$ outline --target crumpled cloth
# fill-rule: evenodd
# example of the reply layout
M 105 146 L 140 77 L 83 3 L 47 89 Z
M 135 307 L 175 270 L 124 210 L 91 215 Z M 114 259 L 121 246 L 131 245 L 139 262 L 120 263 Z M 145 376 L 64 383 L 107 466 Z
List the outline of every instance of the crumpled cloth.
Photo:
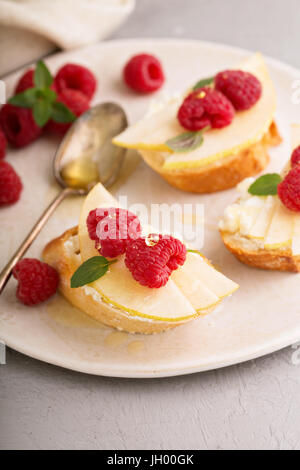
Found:
M 132 11 L 135 5 L 135 0 L 0 0 L 0 75 L 4 73 L 4 69 L 11 69 L 19 61 L 19 66 L 38 57 L 38 53 L 41 55 L 58 47 L 64 49 L 71 49 L 94 43 L 106 37 L 121 24 Z

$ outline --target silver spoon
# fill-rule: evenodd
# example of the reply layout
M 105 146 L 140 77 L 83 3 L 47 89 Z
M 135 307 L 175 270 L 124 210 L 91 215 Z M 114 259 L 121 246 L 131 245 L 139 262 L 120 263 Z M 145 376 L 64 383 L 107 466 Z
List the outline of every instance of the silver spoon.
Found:
M 24 255 L 38 235 L 50 217 L 63 200 L 70 195 L 86 195 L 93 186 L 100 181 L 106 188 L 114 183 L 118 177 L 124 158 L 126 150 L 115 146 L 111 142 L 113 137 L 125 130 L 128 124 L 126 114 L 120 106 L 114 103 L 105 103 L 92 108 L 76 120 L 64 138 L 55 156 L 53 164 L 54 175 L 62 190 L 46 210 L 3 270 L 0 275 L 0 294 L 1 294 L 11 275 L 13 268 Z

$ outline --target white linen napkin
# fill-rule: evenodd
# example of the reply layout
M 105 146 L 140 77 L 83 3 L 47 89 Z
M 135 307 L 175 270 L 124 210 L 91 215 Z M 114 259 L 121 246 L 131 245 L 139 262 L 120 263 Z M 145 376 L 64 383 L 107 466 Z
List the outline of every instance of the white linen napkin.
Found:
M 0 0 L 0 76 L 11 70 L 39 57 L 39 56 L 56 48 L 70 49 L 96 42 L 104 38 L 120 25 L 132 11 L 135 5 L 135 0 Z

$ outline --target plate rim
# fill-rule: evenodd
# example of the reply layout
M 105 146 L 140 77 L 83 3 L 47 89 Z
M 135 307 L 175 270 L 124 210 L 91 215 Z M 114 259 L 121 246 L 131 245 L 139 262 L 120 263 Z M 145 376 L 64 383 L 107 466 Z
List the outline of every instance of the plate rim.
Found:
M 6 346 L 26 356 L 53 366 L 89 375 L 116 378 L 141 379 L 167 378 L 172 377 L 181 376 L 199 373 L 226 368 L 232 366 L 248 362 L 271 354 L 293 345 L 299 341 L 300 337 L 300 328 L 299 333 L 295 335 L 294 341 L 290 339 L 282 340 L 278 340 L 277 344 L 269 340 L 269 345 L 262 347 L 254 352 L 250 353 L 245 349 L 244 355 L 237 358 L 233 358 L 231 353 L 227 355 L 232 357 L 221 361 L 216 358 L 212 361 L 204 366 L 200 366 L 195 362 L 186 363 L 186 367 L 171 367 L 166 365 L 162 365 L 157 369 L 146 370 L 142 368 L 122 369 L 110 366 L 106 368 L 102 366 L 100 368 L 96 366 L 96 363 L 92 363 L 84 360 L 78 361 L 81 365 L 76 365 L 77 360 L 72 361 L 68 360 L 68 363 L 53 358 L 48 354 L 46 355 L 33 352 L 25 347 L 19 346 L 12 341 L 7 342 L 2 340 Z M 91 367 L 91 363 L 95 365 L 95 367 Z
M 140 379 L 151 378 L 164 378 L 191 374 L 203 372 L 211 370 L 215 370 L 250 361 L 254 359 L 268 355 L 290 346 L 300 340 L 300 323 L 299 328 L 293 331 L 293 334 L 284 333 L 283 335 L 277 336 L 275 340 L 269 340 L 260 347 L 256 348 L 250 346 L 242 350 L 238 357 L 230 353 L 224 355 L 222 360 L 218 359 L 218 356 L 214 357 L 204 365 L 200 365 L 195 361 L 185 362 L 185 366 L 178 367 L 177 365 L 169 366 L 163 364 L 156 370 L 139 367 L 125 370 L 110 366 L 106 368 L 102 365 L 96 363 L 83 360 L 59 360 L 50 354 L 46 354 L 30 350 L 30 348 L 8 339 L 1 335 L 1 340 L 10 348 L 20 353 L 37 360 L 62 368 L 90 375 L 120 378 Z M 117 48 L 125 43 L 129 44 L 144 43 L 153 43 L 157 44 L 161 43 L 173 45 L 180 44 L 186 44 L 187 46 L 196 45 L 220 51 L 221 48 L 228 53 L 243 55 L 248 55 L 254 52 L 250 50 L 213 41 L 204 41 L 195 39 L 175 38 L 144 38 L 113 39 L 81 48 L 76 50 L 79 54 L 84 51 L 88 50 L 115 47 Z M 272 67 L 285 72 L 291 75 L 300 76 L 300 70 L 293 66 L 263 53 L 266 62 Z M 76 51 L 61 51 L 46 57 L 46 60 L 51 60 Z M 10 79 L 15 75 L 30 67 L 30 63 L 28 65 L 3 77 L 5 81 Z

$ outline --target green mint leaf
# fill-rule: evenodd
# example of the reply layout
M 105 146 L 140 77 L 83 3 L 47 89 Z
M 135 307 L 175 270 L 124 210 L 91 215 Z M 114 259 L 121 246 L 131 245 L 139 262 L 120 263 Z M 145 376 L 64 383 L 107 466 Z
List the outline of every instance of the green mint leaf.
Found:
M 34 83 L 36 87 L 41 89 L 48 88 L 52 85 L 53 81 L 53 78 L 49 70 L 43 61 L 39 61 L 36 66 L 34 74 Z
M 195 91 L 206 86 L 210 86 L 214 81 L 214 78 L 216 77 L 211 77 L 203 79 L 202 79 L 196 83 L 193 89 Z
M 198 132 L 186 132 L 174 138 L 168 140 L 165 144 L 168 148 L 174 152 L 179 153 L 189 152 L 197 148 L 203 144 L 203 130 Z
M 71 279 L 71 288 L 77 288 L 91 283 L 95 281 L 105 275 L 108 270 L 110 264 L 116 262 L 116 260 L 110 261 L 104 257 L 100 256 L 96 256 L 89 259 L 82 264 L 73 275 Z
M 35 88 L 31 88 L 27 90 L 12 97 L 9 101 L 9 103 L 15 106 L 26 108 L 34 108 L 35 103 L 39 100 L 43 99 L 51 103 L 52 103 L 56 100 L 57 96 L 56 92 L 55 92 L 49 88 L 41 89 Z
M 58 102 L 53 103 L 52 112 L 52 116 L 51 116 L 54 121 L 62 124 L 74 122 L 76 118 L 75 114 L 66 106 L 62 103 Z
M 33 108 L 33 116 L 36 123 L 39 127 L 44 127 L 51 117 L 52 111 L 52 106 L 51 102 L 43 98 L 40 98 L 34 103 Z
M 248 192 L 252 195 L 263 196 L 272 195 L 276 195 L 277 193 L 277 189 L 278 185 L 282 180 L 281 176 L 279 174 L 275 173 L 273 174 L 266 174 L 260 177 L 249 187 Z
M 28 108 L 32 108 L 37 98 L 37 90 L 36 88 L 32 88 L 27 90 L 12 97 L 8 102 L 13 105 L 19 107 Z

